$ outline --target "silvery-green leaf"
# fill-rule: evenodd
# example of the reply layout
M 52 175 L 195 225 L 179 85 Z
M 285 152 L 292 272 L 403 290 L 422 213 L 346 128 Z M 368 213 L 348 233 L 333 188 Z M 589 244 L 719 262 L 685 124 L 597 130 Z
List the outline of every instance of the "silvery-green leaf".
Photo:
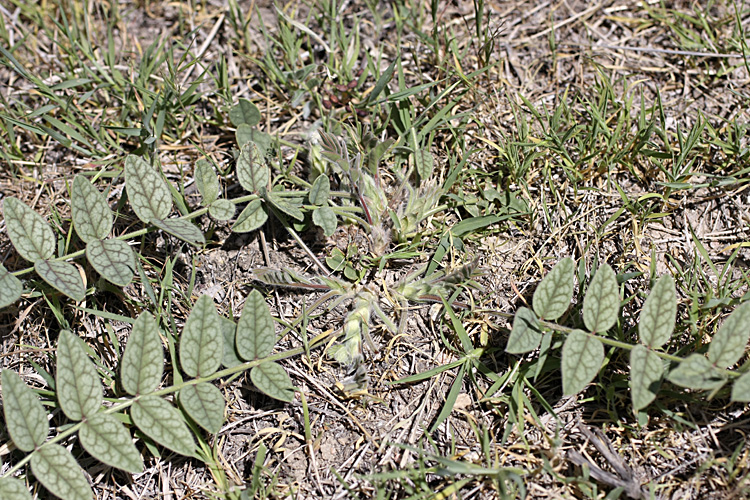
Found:
M 23 292 L 23 287 L 21 281 L 12 274 L 7 271 L 5 267 L 0 264 L 0 309 L 7 307 L 18 300 L 21 296 Z
M 542 333 L 539 326 L 537 318 L 533 311 L 525 307 L 520 307 L 516 312 L 510 336 L 506 348 L 506 352 L 513 354 L 523 354 L 532 351 L 538 347 L 542 337 Z
M 125 162 L 125 180 L 129 199 L 132 207 L 138 218 L 144 222 L 148 223 L 155 219 L 165 219 L 170 213 L 172 206 L 172 197 L 168 186 L 165 180 L 154 167 L 138 156 L 128 155 Z
M 573 395 L 583 390 L 588 383 L 592 381 L 597 374 L 602 364 L 604 357 L 604 349 L 602 344 L 597 338 L 580 330 L 573 330 L 568 336 L 563 346 L 561 367 L 562 373 L 563 391 L 564 395 Z
M 583 306 L 583 317 L 585 325 L 591 332 L 602 333 L 610 329 L 616 322 L 620 304 L 617 280 L 614 272 L 608 264 L 604 263 L 599 268 L 591 281 L 585 296 Z
M 250 202 L 240 214 L 232 227 L 232 231 L 236 233 L 244 233 L 253 231 L 259 228 L 265 223 L 268 218 L 268 214 L 260 199 L 257 199 Z
M 203 294 L 196 302 L 184 326 L 179 344 L 180 363 L 185 373 L 191 377 L 205 377 L 214 373 L 220 366 L 223 353 L 223 346 L 221 328 L 218 315 L 211 297 Z
M 264 298 L 258 290 L 253 290 L 247 297 L 237 326 L 236 337 L 236 349 L 241 359 L 248 360 L 259 359 L 268 356 L 272 351 L 276 341 L 276 337 L 273 320 Z
M 132 281 L 136 268 L 135 256 L 131 248 L 125 241 L 113 239 L 105 240 L 94 240 L 88 243 L 86 247 L 86 255 L 89 262 L 98 273 L 107 280 L 114 284 L 122 287 L 126 286 Z
M 8 369 L 3 369 L 1 373 L 3 406 L 6 428 L 13 442 L 19 450 L 30 452 L 45 442 L 49 429 L 47 414 L 38 398 L 16 373 Z
M 67 500 L 89 500 L 93 498 L 93 493 L 80 467 L 69 451 L 57 444 L 48 444 L 35 452 L 31 458 L 31 470 L 38 481 L 48 490 L 57 497 Z
M 239 358 L 235 347 L 236 331 L 236 324 L 231 320 L 224 317 L 220 317 L 220 324 L 223 340 L 223 351 L 222 366 L 229 368 L 241 364 L 243 361 Z
M 649 405 L 655 398 L 659 388 L 660 382 L 664 372 L 664 368 L 661 360 L 657 354 L 642 345 L 636 345 L 630 354 L 630 364 L 631 368 L 630 381 L 631 397 L 634 411 L 637 411 Z
M 558 319 L 568 308 L 571 302 L 574 290 L 574 274 L 575 266 L 574 261 L 570 258 L 562 258 L 545 277 L 535 290 L 533 297 L 533 307 L 538 317 L 549 321 Z
M 726 381 L 725 377 L 703 354 L 693 353 L 684 360 L 673 370 L 668 374 L 668 380 L 675 384 L 686 388 L 700 390 L 712 390 L 721 387 Z
M 78 302 L 83 301 L 85 297 L 85 287 L 81 275 L 75 266 L 67 262 L 59 261 L 37 260 L 34 266 L 36 272 L 43 280 L 53 287 L 67 296 Z
M 234 216 L 236 208 L 234 203 L 228 200 L 224 199 L 218 199 L 210 204 L 209 208 L 209 212 L 210 216 L 217 220 L 221 221 L 225 221 L 229 220 Z
M 746 372 L 735 380 L 732 389 L 731 396 L 731 400 L 735 402 L 750 402 L 750 372 Z
M 641 342 L 650 347 L 657 348 L 668 342 L 674 330 L 677 307 L 677 300 L 673 278 L 668 274 L 663 276 L 657 281 L 645 302 L 639 318 L 638 332 Z
M 299 208 L 285 199 L 275 192 L 267 192 L 266 199 L 269 202 L 277 209 L 289 216 L 301 222 L 304 220 L 304 215 Z
M 127 342 L 125 350 L 122 357 L 121 374 L 122 387 L 128 394 L 133 395 L 147 394 L 154 391 L 160 384 L 163 371 L 163 359 L 162 344 L 159 333 L 159 328 L 153 316 L 147 312 L 143 312 L 137 318 Z
M 210 162 L 205 159 L 199 159 L 195 165 L 194 174 L 196 185 L 201 195 L 202 199 L 201 203 L 205 206 L 209 205 L 217 199 L 219 194 L 220 186 L 218 178 Z
M 157 443 L 181 455 L 190 456 L 195 456 L 195 444 L 192 435 L 179 411 L 163 399 L 155 396 L 145 396 L 136 401 L 131 408 L 131 417 L 138 428 Z
M 326 206 L 322 206 L 314 210 L 312 216 L 313 223 L 322 229 L 325 235 L 329 237 L 334 233 L 337 227 L 337 217 L 334 211 L 327 205 Z
M 96 368 L 89 358 L 81 340 L 68 330 L 62 330 L 59 335 L 57 351 L 56 386 L 57 397 L 64 414 L 71 420 L 79 421 L 96 413 L 101 407 L 103 394 L 102 388 Z
M 113 223 L 113 215 L 107 203 L 104 195 L 83 175 L 79 174 L 74 179 L 71 192 L 71 215 L 73 224 L 78 235 L 85 243 L 106 238 L 112 229 Z
M 434 166 L 434 157 L 429 151 L 419 149 L 414 152 L 414 160 L 417 173 L 421 181 L 429 179 L 433 172 Z
M 32 497 L 25 483 L 22 481 L 13 477 L 7 477 L 0 478 L 0 498 L 7 500 L 32 500 Z
M 245 124 L 252 127 L 256 125 L 260 122 L 261 116 L 257 106 L 247 99 L 244 98 L 240 98 L 237 104 L 232 107 L 229 112 L 229 116 L 232 123 L 236 128 L 242 124 Z
M 248 143 L 242 147 L 236 166 L 238 179 L 243 188 L 250 192 L 257 193 L 267 188 L 270 176 L 270 171 L 258 146 L 253 143 Z
M 247 144 L 251 142 L 257 145 L 262 155 L 265 155 L 270 148 L 273 138 L 268 134 L 246 124 L 240 124 L 237 128 L 235 133 L 237 144 L 240 149 Z
M 172 235 L 182 240 L 195 246 L 200 247 L 205 244 L 205 238 L 201 230 L 188 220 L 182 219 L 169 219 L 161 220 L 152 218 L 151 223 L 155 226 Z
M 321 206 L 326 205 L 330 197 L 330 179 L 325 175 L 319 175 L 315 180 L 310 189 L 309 198 L 310 204 Z
M 260 364 L 252 369 L 250 373 L 251 380 L 258 390 L 271 397 L 286 402 L 291 402 L 294 397 L 294 388 L 288 375 L 281 365 L 275 362 L 268 361 Z
M 736 308 L 725 321 L 713 337 L 708 352 L 708 359 L 716 366 L 722 368 L 726 368 L 735 364 L 743 355 L 750 336 L 750 303 L 745 303 Z
M 179 397 L 181 406 L 196 423 L 214 435 L 220 431 L 224 421 L 225 400 L 220 390 L 212 384 L 206 383 L 202 383 L 195 385 L 189 385 L 180 390 Z
M 100 412 L 88 417 L 79 432 L 79 438 L 84 449 L 95 458 L 106 464 L 135 474 L 143 471 L 143 463 L 139 452 L 133 443 L 130 433 L 118 419 L 112 415 Z
M 42 217 L 22 202 L 14 197 L 6 197 L 4 203 L 4 214 L 7 232 L 15 248 L 21 257 L 32 262 L 39 260 L 48 259 L 53 255 L 55 248 L 55 239 L 51 228 Z

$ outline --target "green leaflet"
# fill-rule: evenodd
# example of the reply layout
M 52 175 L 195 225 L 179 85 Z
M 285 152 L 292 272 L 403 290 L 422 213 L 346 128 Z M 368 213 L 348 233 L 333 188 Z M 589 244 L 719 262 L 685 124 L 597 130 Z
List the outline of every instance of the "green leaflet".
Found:
M 25 483 L 22 481 L 13 477 L 4 477 L 0 479 L 0 498 L 7 500 L 32 500 L 32 497 Z
M 187 456 L 195 456 L 195 444 L 192 435 L 179 411 L 163 399 L 155 396 L 145 396 L 136 401 L 131 408 L 131 417 L 138 428 L 145 434 L 159 444 L 179 454 Z
M 327 205 L 326 206 L 322 206 L 314 210 L 312 216 L 313 223 L 322 229 L 325 235 L 329 237 L 334 233 L 337 227 L 337 217 L 334 211 Z
M 150 222 L 155 226 L 172 235 L 186 242 L 198 247 L 205 245 L 205 238 L 202 232 L 192 223 L 188 220 L 182 219 L 152 219 Z
M 668 380 L 680 386 L 691 389 L 702 390 L 710 390 L 717 389 L 725 383 L 726 379 L 722 373 L 714 367 L 710 361 L 702 354 L 694 353 L 687 357 L 673 370 L 668 374 Z
M 674 330 L 677 307 L 677 300 L 673 276 L 666 274 L 657 281 L 645 302 L 639 318 L 638 332 L 641 342 L 652 348 L 659 348 L 669 341 Z
M 139 473 L 143 471 L 143 464 L 140 454 L 132 441 L 131 435 L 122 423 L 112 415 L 100 412 L 89 417 L 79 431 L 79 438 L 84 449 L 95 458 L 108 465 L 133 473 Z
M 264 198 L 276 208 L 291 217 L 301 222 L 304 220 L 304 215 L 301 211 L 298 206 L 288 202 L 283 197 L 279 196 L 277 192 L 269 191 Z
M 34 265 L 35 270 L 42 279 L 60 292 L 78 302 L 83 301 L 85 297 L 85 287 L 78 269 L 73 265 L 66 262 L 59 261 L 37 260 Z
M 547 275 L 537 287 L 533 296 L 533 308 L 538 317 L 545 320 L 556 320 L 567 310 L 571 302 L 574 290 L 574 272 L 575 262 L 570 258 L 562 258 Z
M 38 398 L 16 373 L 8 369 L 3 369 L 0 375 L 2 384 L 3 408 L 5 420 L 5 425 L 12 440 L 18 449 L 28 452 L 32 451 L 35 447 L 40 446 L 45 442 L 49 429 L 47 414 Z
M 10 273 L 9 273 L 5 267 L 0 264 L 0 309 L 7 307 L 18 300 L 21 296 L 23 292 L 23 286 L 20 280 Z
M 93 498 L 93 493 L 80 467 L 72 455 L 64 448 L 57 444 L 49 444 L 38 449 L 31 457 L 31 469 L 34 475 L 45 488 L 55 495 L 66 500 L 88 500 Z
M 134 211 L 141 221 L 148 223 L 155 219 L 164 220 L 169 214 L 172 207 L 172 198 L 167 183 L 154 167 L 138 156 L 128 155 L 125 162 L 125 181 L 129 200 Z
M 736 308 L 724 322 L 717 332 L 713 336 L 708 353 L 708 359 L 715 365 L 720 368 L 726 368 L 735 364 L 743 356 L 750 334 L 750 303 L 745 303 Z
M 513 325 L 506 349 L 506 352 L 513 354 L 523 354 L 532 351 L 538 347 L 542 337 L 542 333 L 539 326 L 537 318 L 533 311 L 525 307 L 520 307 L 515 315 Z
M 750 372 L 746 372 L 735 380 L 732 389 L 731 396 L 731 400 L 735 402 L 750 402 Z
M 664 372 L 664 368 L 661 360 L 657 354 L 642 345 L 636 345 L 630 354 L 630 364 L 631 368 L 630 381 L 631 397 L 634 411 L 637 411 L 649 405 L 655 398 L 659 388 L 660 382 Z
M 563 391 L 564 395 L 573 395 L 583 390 L 588 383 L 592 381 L 597 374 L 602 364 L 604 357 L 604 349 L 602 344 L 597 338 L 580 330 L 575 330 L 568 335 L 563 346 L 561 367 L 562 373 Z
M 232 227 L 232 231 L 236 233 L 244 233 L 254 231 L 263 225 L 269 217 L 260 199 L 257 199 L 250 202 L 240 214 Z
M 258 193 L 267 188 L 270 176 L 270 171 L 258 146 L 253 143 L 247 143 L 242 148 L 236 165 L 238 179 L 243 188 L 252 193 Z
M 122 287 L 126 286 L 132 281 L 136 268 L 135 257 L 131 248 L 125 241 L 112 239 L 102 241 L 98 240 L 94 240 L 88 243 L 86 247 L 86 255 L 89 262 L 96 271 L 104 278 L 114 284 Z
M 228 221 L 234 216 L 236 209 L 235 205 L 231 201 L 224 199 L 218 199 L 211 203 L 209 207 L 209 212 L 210 216 L 217 220 L 222 221 Z
M 232 106 L 229 112 L 229 117 L 232 123 L 235 127 L 239 127 L 242 123 L 252 127 L 256 125 L 260 122 L 261 116 L 257 106 L 247 99 L 241 97 L 236 105 Z
M 77 234 L 86 243 L 107 238 L 113 226 L 113 215 L 107 203 L 104 195 L 83 175 L 79 174 L 74 179 L 71 192 L 71 215 L 73 224 Z
M 417 149 L 414 153 L 414 160 L 417 173 L 421 181 L 425 181 L 431 177 L 434 169 L 434 157 L 428 150 Z
M 231 319 L 220 316 L 220 327 L 222 332 L 223 342 L 223 346 L 222 366 L 229 368 L 241 364 L 243 361 L 239 358 L 235 347 L 236 329 L 236 324 Z
M 179 400 L 182 407 L 191 418 L 199 425 L 214 435 L 220 431 L 224 421 L 225 400 L 220 390 L 212 384 L 206 383 L 201 383 L 194 385 L 189 385 L 180 390 L 179 396 Z
M 211 297 L 207 295 L 202 295 L 197 300 L 184 326 L 179 344 L 180 363 L 185 373 L 192 377 L 205 377 L 214 373 L 219 367 L 222 361 L 223 349 L 221 326 L 218 315 Z
M 220 187 L 218 178 L 210 162 L 205 159 L 200 159 L 195 163 L 194 176 L 196 185 L 202 198 L 201 202 L 205 207 L 211 204 L 218 198 Z
M 287 402 L 291 402 L 294 397 L 294 388 L 288 375 L 284 369 L 278 363 L 269 361 L 262 363 L 251 370 L 250 375 L 251 380 L 256 387 L 265 394 L 276 399 Z
M 240 124 L 235 131 L 236 142 L 240 149 L 248 143 L 252 142 L 257 145 L 261 154 L 265 155 L 270 148 L 273 138 L 272 136 L 253 127 L 246 124 Z
M 614 272 L 608 264 L 603 263 L 599 268 L 591 281 L 585 296 L 583 306 L 583 318 L 586 326 L 592 333 L 603 333 L 610 329 L 616 322 L 620 304 L 617 280 Z
M 57 397 L 64 414 L 71 420 L 79 421 L 96 413 L 101 407 L 103 395 L 102 388 L 96 368 L 89 358 L 83 345 L 83 341 L 68 330 L 62 330 L 59 337 L 57 351 L 56 386 Z
M 330 197 L 330 179 L 325 175 L 319 175 L 315 180 L 310 189 L 309 198 L 310 204 L 321 206 L 326 205 Z
M 273 319 L 262 295 L 258 290 L 253 290 L 247 297 L 237 326 L 236 337 L 236 349 L 241 359 L 248 360 L 260 359 L 268 356 L 272 351 L 276 341 Z
M 34 262 L 52 257 L 55 249 L 55 239 L 51 228 L 42 217 L 15 197 L 6 197 L 4 203 L 4 215 L 7 232 L 17 252 L 26 260 Z
M 163 371 L 163 361 L 162 344 L 159 333 L 159 328 L 154 318 L 147 312 L 143 312 L 138 316 L 132 330 L 122 357 L 121 368 L 121 375 L 122 387 L 128 394 L 133 395 L 147 394 L 154 391 L 160 384 Z

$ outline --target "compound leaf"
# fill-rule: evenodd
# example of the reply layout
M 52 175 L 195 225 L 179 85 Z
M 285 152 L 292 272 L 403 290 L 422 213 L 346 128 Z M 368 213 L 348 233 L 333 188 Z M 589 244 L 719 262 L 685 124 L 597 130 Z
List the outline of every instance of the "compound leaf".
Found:
M 250 373 L 251 380 L 258 390 L 271 397 L 286 402 L 291 402 L 294 397 L 294 388 L 288 375 L 281 365 L 275 362 L 268 361 L 260 364 L 252 369 Z
M 195 163 L 194 176 L 196 185 L 202 198 L 201 203 L 205 206 L 212 204 L 218 197 L 220 189 L 219 180 L 210 162 L 205 159 L 200 159 Z
M 1 373 L 3 404 L 3 408 L 6 428 L 13 442 L 19 450 L 31 452 L 35 447 L 40 446 L 45 442 L 49 429 L 47 415 L 40 401 L 30 388 L 23 382 L 19 375 L 5 368 Z
M 567 310 L 571 302 L 574 290 L 574 261 L 570 258 L 564 258 L 558 262 L 537 287 L 533 296 L 533 306 L 534 310 L 539 317 L 546 320 L 556 320 Z
M 42 279 L 60 292 L 78 302 L 83 301 L 85 297 L 85 287 L 81 275 L 75 266 L 67 262 L 59 261 L 37 260 L 34 265 L 35 270 Z
M 639 318 L 638 332 L 641 342 L 650 347 L 657 348 L 668 342 L 674 330 L 677 307 L 677 300 L 673 276 L 666 274 L 657 281 L 645 302 Z
M 223 347 L 221 328 L 218 315 L 211 297 L 203 294 L 196 302 L 184 326 L 179 344 L 180 362 L 183 369 L 190 377 L 205 377 L 214 373 L 219 367 L 222 361 Z
M 668 374 L 668 380 L 680 386 L 691 389 L 713 390 L 722 386 L 726 381 L 725 377 L 703 354 L 694 353 L 686 358 L 673 370 Z
M 229 116 L 232 123 L 235 127 L 239 127 L 241 124 L 245 124 L 251 127 L 255 126 L 260 122 L 261 116 L 257 106 L 247 99 L 243 98 L 240 98 L 237 104 L 232 107 L 229 112 Z
M 7 232 L 15 248 L 21 257 L 31 262 L 50 258 L 53 254 L 55 249 L 55 238 L 51 228 L 41 216 L 15 197 L 6 197 L 4 203 L 4 214 Z
M 428 150 L 417 149 L 414 153 L 414 159 L 416 170 L 420 180 L 424 181 L 430 178 L 434 169 L 434 157 Z
M 7 307 L 18 300 L 21 296 L 23 292 L 23 286 L 20 280 L 6 270 L 6 268 L 0 264 L 0 309 Z
M 160 384 L 163 371 L 163 361 L 162 344 L 159 333 L 159 328 L 153 316 L 147 312 L 143 312 L 137 318 L 130 335 L 122 358 L 121 375 L 122 387 L 128 394 L 133 395 L 147 394 L 154 391 Z
M 0 498 L 7 500 L 32 500 L 32 497 L 25 483 L 22 481 L 13 477 L 4 477 L 0 479 Z
M 56 385 L 57 397 L 64 414 L 71 420 L 79 421 L 94 414 L 101 408 L 103 394 L 102 388 L 96 368 L 87 355 L 83 341 L 68 330 L 62 330 L 59 335 L 57 351 Z
M 34 475 L 41 484 L 54 495 L 66 500 L 88 500 L 93 498 L 93 493 L 80 467 L 71 453 L 58 444 L 49 444 L 35 451 L 31 458 L 31 469 Z
M 258 290 L 254 290 L 247 296 L 238 324 L 236 334 L 236 349 L 241 359 L 252 360 L 266 357 L 272 352 L 276 339 L 273 320 L 264 298 Z
M 309 198 L 310 204 L 321 206 L 325 205 L 330 197 L 330 181 L 327 175 L 319 175 L 315 180 L 310 189 Z
M 189 385 L 180 390 L 179 396 L 180 404 L 189 416 L 199 425 L 214 435 L 220 431 L 224 421 L 225 400 L 220 390 L 212 384 L 206 383 L 201 383 L 196 385 Z
M 297 206 L 288 202 L 275 192 L 267 192 L 266 199 L 269 202 L 276 208 L 291 217 L 301 222 L 304 220 L 304 215 Z
M 592 280 L 584 297 L 583 310 L 583 317 L 586 327 L 592 332 L 605 332 L 611 328 L 616 322 L 620 304 L 617 280 L 614 272 L 608 264 L 605 263 L 600 266 Z
M 734 310 L 721 326 L 712 339 L 708 353 L 708 359 L 715 365 L 720 368 L 726 368 L 735 364 L 743 356 L 750 334 L 750 303 L 745 303 Z
M 86 247 L 86 255 L 89 262 L 92 266 L 102 277 L 114 284 L 122 287 L 126 286 L 132 281 L 136 268 L 135 256 L 131 248 L 125 241 L 113 239 L 105 240 L 94 240 L 88 243 Z
M 257 199 L 250 202 L 240 214 L 231 229 L 234 233 L 244 233 L 254 231 L 263 225 L 269 217 L 260 199 Z
M 192 435 L 179 411 L 163 399 L 155 396 L 145 396 L 136 401 L 131 408 L 131 417 L 138 428 L 157 443 L 181 455 L 190 456 L 195 456 L 195 444 Z
M 224 346 L 223 351 L 222 366 L 229 368 L 240 364 L 243 362 L 238 356 L 235 345 L 236 335 L 236 324 L 232 320 L 222 316 L 220 319 L 220 326 L 222 333 Z
M 167 219 L 163 220 L 159 219 L 152 219 L 151 223 L 155 226 L 172 235 L 182 240 L 195 246 L 200 247 L 205 244 L 205 238 L 202 232 L 193 224 L 189 220 L 181 219 Z
M 750 402 L 750 372 L 746 372 L 735 380 L 732 389 L 731 396 L 731 400 L 735 402 Z
M 506 348 L 506 352 L 513 354 L 523 354 L 532 351 L 538 347 L 542 338 L 542 333 L 539 326 L 537 318 L 533 311 L 525 307 L 520 307 L 516 312 L 510 336 Z
M 95 458 L 108 465 L 133 473 L 139 473 L 143 471 L 143 464 L 140 454 L 132 441 L 131 435 L 121 422 L 112 415 L 100 412 L 88 417 L 79 432 L 79 438 L 84 449 Z
M 229 220 L 234 216 L 236 209 L 235 205 L 231 201 L 224 199 L 218 199 L 211 203 L 209 207 L 209 212 L 210 216 L 217 220 L 221 221 L 225 221 Z
M 269 181 L 270 171 L 260 150 L 256 144 L 251 142 L 246 144 L 242 147 L 240 155 L 237 161 L 237 176 L 239 181 L 243 188 L 250 192 L 257 193 L 266 189 Z
M 635 412 L 649 405 L 656 397 L 664 370 L 661 360 L 657 354 L 642 345 L 636 345 L 630 354 L 630 364 L 631 368 L 630 381 L 631 396 L 633 407 Z
M 562 373 L 563 391 L 564 395 L 573 395 L 583 390 L 588 383 L 592 381 L 597 374 L 602 364 L 604 357 L 604 349 L 602 343 L 592 335 L 580 330 L 573 330 L 568 336 L 563 346 L 561 367 Z
M 321 228 L 326 236 L 332 236 L 337 227 L 337 218 L 335 213 L 328 205 L 317 208 L 313 211 L 312 218 L 314 224 Z
M 73 224 L 78 235 L 85 243 L 106 238 L 112 229 L 113 223 L 113 215 L 107 203 L 104 195 L 83 175 L 78 174 L 75 178 L 72 186 L 71 197 L 71 215 Z
M 141 221 L 148 223 L 155 219 L 165 219 L 170 213 L 172 206 L 172 197 L 167 183 L 157 170 L 140 157 L 132 155 L 128 155 L 125 162 L 125 180 L 129 199 L 135 213 Z

